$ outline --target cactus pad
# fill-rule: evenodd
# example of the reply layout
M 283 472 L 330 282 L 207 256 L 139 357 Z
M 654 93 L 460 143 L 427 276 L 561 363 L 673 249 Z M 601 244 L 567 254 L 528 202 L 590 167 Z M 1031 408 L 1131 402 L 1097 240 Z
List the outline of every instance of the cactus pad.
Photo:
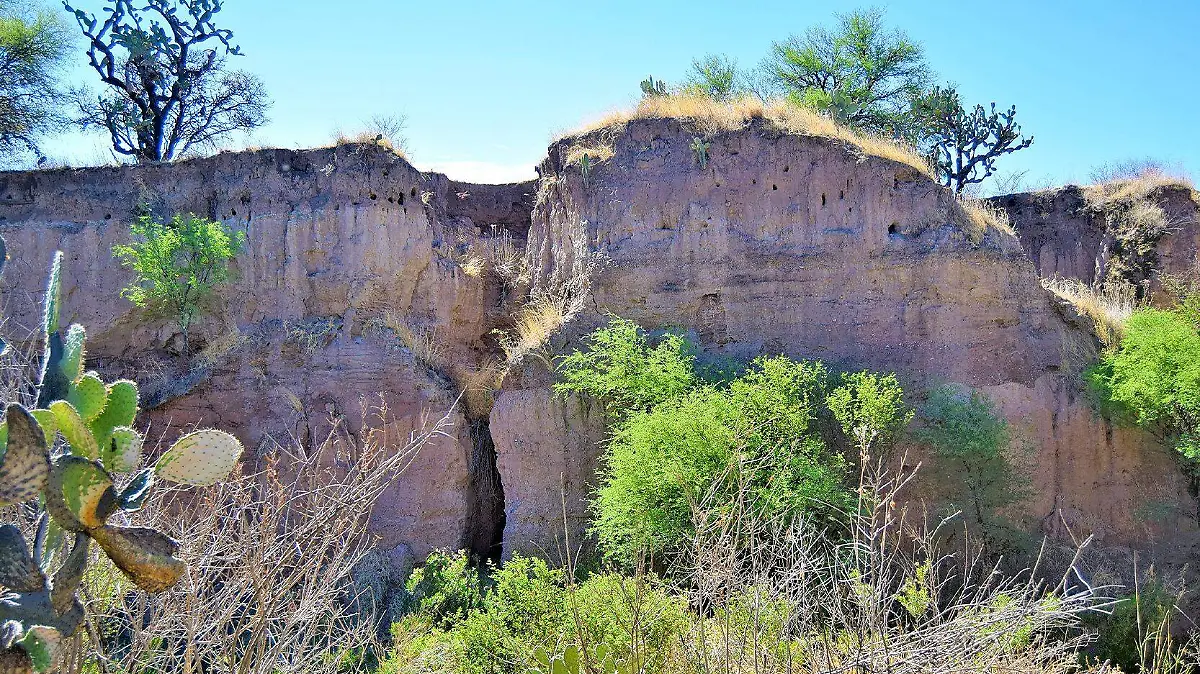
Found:
M 121 380 L 113 383 L 108 386 L 107 402 L 103 412 L 90 423 L 91 429 L 98 446 L 103 447 L 108 446 L 113 429 L 119 427 L 129 427 L 133 425 L 138 409 L 138 387 L 133 381 Z
M 132 478 L 118 498 L 120 508 L 127 511 L 135 511 L 141 508 L 155 481 L 155 472 L 152 467 L 141 471 Z
M 7 443 L 3 457 L 0 461 L 0 504 L 20 503 L 32 499 L 45 488 L 50 470 L 47 448 L 44 435 L 33 416 L 20 405 L 10 404 L 6 411 Z
M 61 270 L 63 255 L 62 251 L 57 251 L 54 256 L 44 302 L 43 330 L 46 335 L 56 333 L 59 328 L 59 310 L 61 291 Z
M 70 382 L 64 373 L 62 365 L 64 353 L 64 348 L 61 334 L 56 332 L 46 334 L 46 341 L 40 377 L 37 403 L 36 407 L 46 409 L 53 401 L 65 399 L 69 392 Z
M 0 584 L 9 590 L 21 593 L 35 592 L 44 589 L 45 580 L 40 569 L 34 561 L 20 531 L 15 525 L 6 524 L 0 527 Z
M 143 444 L 143 439 L 134 429 L 127 427 L 117 427 L 112 433 L 110 441 L 107 446 L 101 448 L 101 454 L 102 462 L 108 471 L 126 473 L 134 470 L 141 464 L 141 452 Z
M 233 436 L 226 432 L 213 429 L 204 429 L 186 435 L 176 442 L 156 463 L 155 468 L 158 476 L 169 481 L 200 486 L 210 486 L 227 476 L 237 463 L 243 450 L 241 443 Z
M 61 640 L 61 634 L 53 628 L 41 625 L 34 625 L 27 630 L 21 640 L 17 642 L 21 649 L 28 655 L 34 671 L 39 673 L 51 671 L 52 666 Z
M 76 381 L 82 375 L 86 355 L 85 350 L 86 331 L 82 325 L 74 324 L 69 328 L 64 341 L 63 357 L 59 367 L 68 381 Z
M 67 400 L 75 407 L 82 419 L 86 422 L 90 422 L 101 414 L 105 408 L 108 394 L 106 386 L 100 378 L 94 373 L 88 373 L 76 381 L 70 388 Z
M 186 568 L 185 563 L 174 557 L 179 547 L 178 543 L 169 537 L 152 529 L 137 527 L 123 527 L 107 525 L 89 532 L 112 561 L 140 588 L 151 593 L 160 592 L 173 586 Z
M 52 445 L 57 433 L 57 422 L 53 412 L 45 409 L 30 410 L 30 413 L 34 418 L 43 431 L 47 447 Z
M 81 459 L 54 466 L 56 471 L 62 471 L 59 479 L 62 497 L 74 518 L 88 530 L 103 525 L 108 516 L 116 509 L 116 497 L 112 480 L 102 467 L 93 462 Z
M 99 458 L 99 448 L 93 435 L 73 405 L 66 401 L 56 401 L 50 404 L 50 410 L 54 413 L 57 426 L 59 431 L 67 441 L 71 447 L 72 454 L 85 458 L 95 460 Z

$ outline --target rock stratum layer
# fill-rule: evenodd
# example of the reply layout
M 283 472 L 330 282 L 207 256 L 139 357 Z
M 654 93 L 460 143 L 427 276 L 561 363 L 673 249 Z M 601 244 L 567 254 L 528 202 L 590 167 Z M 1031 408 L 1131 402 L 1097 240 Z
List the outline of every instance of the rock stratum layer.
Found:
M 553 144 L 536 183 L 499 186 L 471 185 L 415 170 L 404 159 L 374 146 L 229 154 L 172 165 L 0 174 L 0 226 L 12 258 L 3 280 L 9 329 L 36 324 L 36 307 L 52 251 L 66 251 L 63 317 L 89 327 L 90 367 L 139 380 L 157 405 L 147 413 L 153 432 L 173 436 L 200 422 L 231 430 L 251 448 L 324 439 L 336 421 L 344 433 L 357 434 L 381 404 L 399 438 L 452 408 L 455 428 L 429 445 L 387 494 L 372 523 L 384 546 L 408 545 L 418 557 L 437 547 L 467 547 L 488 555 L 557 550 L 565 534 L 579 541 L 605 430 L 594 403 L 551 395 L 552 377 L 540 359 L 526 358 L 484 404 L 454 403 L 471 374 L 504 357 L 493 330 L 509 328 L 523 291 L 478 268 L 478 252 L 503 244 L 524 259 L 534 291 L 559 288 L 590 272 L 591 292 L 584 308 L 547 347 L 568 350 L 608 313 L 631 318 L 648 328 L 684 327 L 708 353 L 744 358 L 766 353 L 823 359 L 834 366 L 896 371 L 915 393 L 946 382 L 978 388 L 995 399 L 1031 453 L 1026 466 L 1036 491 L 1020 514 L 1030 530 L 1062 538 L 1092 534 L 1111 550 L 1147 549 L 1165 562 L 1184 560 L 1198 542 L 1195 506 L 1169 452 L 1141 433 L 1111 426 L 1095 416 L 1079 392 L 1078 369 L 1096 350 L 1085 321 L 1042 289 L 1038 276 L 1056 272 L 1093 279 L 1103 237 L 1053 199 L 1015 197 L 1011 209 L 1045 209 L 1039 224 L 1016 217 L 1021 239 L 995 229 L 981 230 L 946 191 L 910 167 L 861 153 L 839 141 L 781 133 L 756 120 L 744 129 L 713 134 L 703 170 L 690 146 L 695 132 L 676 120 L 640 120 Z M 130 277 L 110 256 L 138 209 L 167 213 L 194 211 L 247 232 L 248 250 L 237 261 L 237 279 L 196 331 L 200 357 L 184 358 L 171 322 L 136 310 L 118 294 Z M 567 158 L 578 143 L 609 143 L 614 155 L 583 172 Z M 1195 259 L 1195 248 L 1181 243 L 1163 247 L 1173 265 Z

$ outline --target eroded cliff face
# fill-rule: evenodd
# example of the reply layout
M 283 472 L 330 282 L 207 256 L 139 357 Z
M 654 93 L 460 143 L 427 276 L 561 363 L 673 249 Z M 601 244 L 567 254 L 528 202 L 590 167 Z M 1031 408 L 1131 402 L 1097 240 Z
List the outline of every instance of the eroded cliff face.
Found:
M 908 166 L 861 154 L 840 142 L 778 133 L 762 124 L 710 136 L 705 169 L 690 146 L 695 133 L 676 120 L 635 120 L 619 131 L 552 144 L 537 184 L 482 187 L 418 172 L 402 159 L 373 146 L 234 154 L 164 166 L 0 174 L 0 226 L 12 259 L 3 280 L 10 327 L 33 325 L 50 254 L 66 251 L 64 318 L 89 326 L 90 368 L 137 379 L 159 405 L 147 414 L 154 432 L 169 437 L 196 423 L 232 430 L 253 450 L 291 441 L 320 442 L 337 419 L 350 434 L 361 430 L 364 410 L 386 404 L 395 438 L 451 409 L 462 386 L 458 375 L 503 357 L 492 330 L 508 328 L 522 292 L 474 270 L 470 259 L 497 235 L 523 250 L 534 288 L 555 288 L 592 269 L 588 306 L 550 342 L 557 353 L 570 349 L 609 313 L 634 319 L 646 328 L 681 327 L 691 331 L 706 352 L 741 358 L 780 353 L 850 367 L 896 371 L 914 392 L 952 381 L 992 395 L 1033 452 L 1026 468 L 1037 488 L 1024 513 L 1028 527 L 1062 537 L 1096 532 L 1109 548 L 1139 547 L 1165 556 L 1190 554 L 1197 539 L 1193 505 L 1170 455 L 1142 434 L 1107 426 L 1079 396 L 1078 369 L 1096 350 L 1085 324 L 1038 285 L 1041 268 L 1086 270 L 1098 254 L 1085 223 L 1062 218 L 1031 260 L 1015 237 L 975 226 L 947 192 Z M 408 544 L 418 556 L 436 547 L 470 547 L 483 554 L 556 551 L 581 540 L 606 426 L 596 403 L 553 395 L 551 374 L 540 359 L 530 357 L 507 374 L 492 406 L 457 405 L 453 432 L 429 445 L 385 497 L 373 524 L 384 545 Z M 203 358 L 184 358 L 171 322 L 142 314 L 118 295 L 129 276 L 110 258 L 139 205 L 164 213 L 194 211 L 246 231 L 249 245 L 234 282 L 195 333 Z M 612 142 L 613 157 L 592 165 L 586 177 L 565 159 L 573 143 Z M 398 316 L 439 345 L 436 358 L 404 346 L 385 327 Z M 1196 256 L 1164 241 L 1163 258 Z M 1077 254 L 1067 230 L 1079 226 Z M 1054 201 L 1043 208 L 1068 213 Z
M 497 314 L 497 288 L 465 272 L 455 259 L 482 234 L 498 228 L 524 240 L 533 186 L 473 186 L 418 172 L 400 157 L 375 146 L 347 146 L 305 152 L 270 150 L 156 166 L 0 174 L 0 225 L 12 262 L 2 280 L 10 335 L 20 336 L 19 326 L 36 326 L 38 305 L 53 250 L 65 251 L 62 319 L 84 324 L 89 332 L 88 367 L 137 380 L 152 407 L 146 416 L 153 434 L 170 438 L 195 424 L 213 425 L 236 433 L 253 453 L 277 443 L 320 444 L 337 420 L 346 433 L 358 434 L 365 419 L 375 424 L 382 404 L 393 438 L 402 438 L 454 407 L 454 384 L 419 360 L 381 325 L 389 311 L 436 339 L 445 362 L 474 363 Z M 168 320 L 143 314 L 118 294 L 131 277 L 112 260 L 112 246 L 129 240 L 128 226 L 139 208 L 166 214 L 190 211 L 219 220 L 246 233 L 247 249 L 236 261 L 236 279 L 193 333 L 194 358 L 179 357 L 178 329 Z M 458 548 L 472 535 L 472 433 L 463 413 L 455 410 L 451 437 L 435 439 L 384 497 L 374 523 L 384 545 L 407 544 L 420 556 L 437 547 Z
M 1040 277 L 1058 276 L 1078 279 L 1088 284 L 1105 278 L 1114 250 L 1116 228 L 1103 212 L 1088 201 L 1085 187 L 1071 185 L 1061 188 L 1002 196 L 990 200 L 996 205 L 1006 210 Z M 1166 184 L 1150 190 L 1146 199 L 1163 210 L 1167 226 L 1165 234 L 1153 244 L 1153 277 L 1163 273 L 1178 275 L 1194 271 L 1200 244 L 1200 196 L 1187 186 Z
M 1126 546 L 1196 538 L 1188 494 L 1170 455 L 1139 433 L 1113 428 L 1094 416 L 1079 393 L 1078 368 L 1095 354 L 1095 345 L 1072 312 L 1040 288 L 1037 271 L 1016 238 L 993 229 L 981 238 L 944 189 L 905 165 L 856 154 L 852 148 L 820 139 L 779 135 L 763 127 L 711 137 L 706 168 L 702 169 L 689 144 L 695 133 L 673 120 L 634 121 L 615 141 L 613 159 L 592 166 L 587 179 L 564 161 L 571 145 L 597 139 L 568 139 L 551 147 L 529 237 L 528 253 L 536 282 L 552 288 L 580 269 L 581 252 L 603 256 L 604 264 L 594 283 L 590 310 L 568 329 L 575 336 L 598 324 L 606 312 L 631 318 L 648 328 L 683 327 L 692 331 L 706 351 L 742 358 L 777 353 L 824 360 L 834 366 L 896 371 L 917 394 L 940 383 L 957 383 L 982 390 L 996 400 L 1033 453 L 1026 466 L 1037 493 L 1024 512 L 1029 529 L 1064 536 L 1094 531 L 1105 545 Z M 522 449 L 496 444 L 502 462 L 524 465 L 520 482 L 545 492 L 528 500 L 546 503 L 560 489 L 559 472 L 568 457 L 544 457 L 548 470 L 531 480 L 529 463 L 518 460 Z M 569 417 L 566 426 L 545 429 L 561 435 L 540 445 L 575 455 L 581 438 L 594 436 L 597 419 Z M 526 541 L 506 537 L 506 550 L 548 546 L 535 513 L 523 514 L 519 508 L 508 515 L 510 530 L 542 532 Z M 520 426 L 516 416 L 499 407 L 493 414 L 493 426 Z M 520 390 L 523 399 L 545 397 L 543 388 Z

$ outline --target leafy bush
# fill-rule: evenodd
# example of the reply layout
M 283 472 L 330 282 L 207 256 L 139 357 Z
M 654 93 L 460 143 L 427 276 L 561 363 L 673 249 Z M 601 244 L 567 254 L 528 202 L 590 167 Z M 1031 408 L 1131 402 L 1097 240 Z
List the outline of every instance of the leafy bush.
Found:
M 938 459 L 933 466 L 934 474 L 952 504 L 964 510 L 966 515 L 980 530 L 987 543 L 998 543 L 1001 536 L 1011 533 L 1011 527 L 999 512 L 1005 507 L 1022 501 L 1028 494 L 1028 481 L 1011 462 L 1006 454 L 1012 450 L 1012 436 L 1007 422 L 996 413 L 993 403 L 984 395 L 976 391 L 965 394 L 951 387 L 943 387 L 934 390 L 921 410 L 925 424 L 915 435 L 929 445 Z
M 436 551 L 429 556 L 422 567 L 415 569 L 406 584 L 406 590 L 409 595 L 408 612 L 421 614 L 434 626 L 448 627 L 465 618 L 473 610 L 482 606 L 481 583 L 478 570 L 472 567 L 465 552 Z
M 1175 447 L 1194 488 L 1200 477 L 1200 334 L 1186 306 L 1178 310 L 1142 309 L 1133 313 L 1126 323 L 1125 335 L 1119 347 L 1104 354 L 1100 362 L 1087 373 L 1089 383 L 1110 415 L 1127 418 L 1137 425 L 1157 433 Z
M 189 213 L 175 216 L 165 224 L 148 215 L 140 216 L 131 227 L 134 243 L 114 246 L 113 252 L 123 265 L 132 269 L 136 276 L 134 282 L 122 290 L 122 295 L 138 306 L 163 310 L 176 318 L 183 337 L 185 353 L 188 349 L 188 329 L 215 289 L 230 279 L 229 261 L 241 251 L 245 241 L 244 233 L 234 232 L 219 222 L 205 219 Z
M 659 403 L 679 395 L 693 387 L 697 383 L 694 369 L 695 348 L 683 335 L 668 333 L 651 346 L 649 336 L 632 321 L 612 316 L 608 325 L 595 331 L 585 338 L 586 350 L 579 350 L 561 360 L 558 369 L 561 380 L 553 388 L 560 393 L 575 392 L 587 394 L 602 400 L 607 411 L 613 415 L 634 410 L 647 410 Z
M 1164 630 L 1176 605 L 1175 598 L 1159 579 L 1151 577 L 1133 592 L 1121 598 L 1108 615 L 1088 620 L 1089 626 L 1096 634 L 1096 641 L 1089 650 L 1089 657 L 1116 665 L 1126 672 L 1138 672 L 1142 665 L 1150 665 L 1159 639 L 1169 642 L 1171 637 Z

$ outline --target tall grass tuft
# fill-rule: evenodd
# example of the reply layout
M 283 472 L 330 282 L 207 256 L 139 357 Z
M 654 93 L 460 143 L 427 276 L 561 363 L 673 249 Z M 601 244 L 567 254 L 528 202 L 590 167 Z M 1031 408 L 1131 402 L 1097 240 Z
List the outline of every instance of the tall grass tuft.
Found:
M 1110 348 L 1118 345 L 1123 334 L 1126 322 L 1138 307 L 1135 289 L 1131 286 L 1120 284 L 1107 284 L 1100 288 L 1090 286 L 1076 279 L 1056 276 L 1042 279 L 1042 286 L 1057 296 L 1071 303 L 1079 312 L 1092 320 L 1098 337 L 1103 345 Z

